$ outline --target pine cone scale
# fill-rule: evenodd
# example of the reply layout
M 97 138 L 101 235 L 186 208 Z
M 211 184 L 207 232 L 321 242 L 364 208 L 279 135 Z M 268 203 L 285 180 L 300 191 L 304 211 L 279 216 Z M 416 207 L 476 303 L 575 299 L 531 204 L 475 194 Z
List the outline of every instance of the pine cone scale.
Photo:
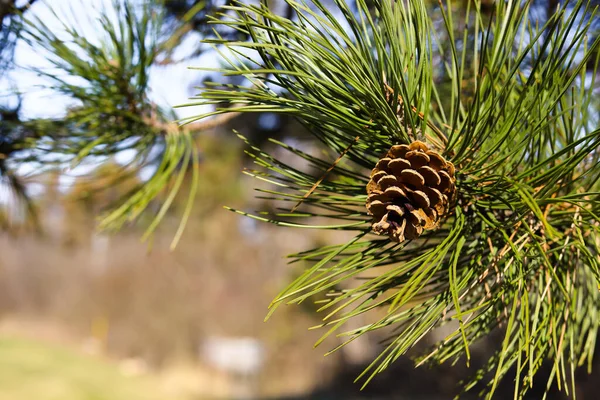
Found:
M 417 172 L 424 178 L 425 182 L 426 185 L 431 187 L 432 186 L 436 187 L 437 186 L 441 183 L 441 179 L 439 175 L 432 167 L 426 166 L 421 166 L 423 167 L 419 168 Z

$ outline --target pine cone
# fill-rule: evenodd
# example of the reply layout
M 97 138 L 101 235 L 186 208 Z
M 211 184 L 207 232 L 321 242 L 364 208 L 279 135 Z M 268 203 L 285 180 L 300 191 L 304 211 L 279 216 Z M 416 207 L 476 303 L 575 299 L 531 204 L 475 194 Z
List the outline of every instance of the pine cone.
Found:
M 454 165 L 439 154 L 420 141 L 416 141 L 408 145 L 393 145 L 384 158 L 379 160 L 372 172 L 367 188 L 368 195 L 366 205 L 369 214 L 373 216 L 372 230 L 378 234 L 387 234 L 395 243 L 417 238 L 426 230 L 435 229 L 440 221 L 447 213 L 455 194 Z

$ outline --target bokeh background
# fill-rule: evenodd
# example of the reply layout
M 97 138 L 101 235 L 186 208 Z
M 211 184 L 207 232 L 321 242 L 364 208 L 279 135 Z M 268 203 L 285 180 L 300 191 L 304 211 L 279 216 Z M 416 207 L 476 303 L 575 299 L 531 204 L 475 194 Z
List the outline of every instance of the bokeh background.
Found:
M 473 350 L 474 366 L 468 370 L 463 364 L 415 369 L 409 359 L 400 360 L 363 390 L 353 381 L 378 353 L 382 336 L 359 340 L 324 358 L 323 353 L 340 343 L 331 337 L 314 350 L 313 346 L 324 331 L 306 329 L 320 322 L 313 303 L 283 307 L 264 323 L 270 301 L 306 265 L 286 263 L 286 254 L 348 239 L 344 233 L 283 229 L 245 218 L 224 209 L 223 205 L 246 210 L 259 210 L 269 206 L 255 196 L 256 181 L 240 172 L 253 161 L 245 156 L 241 141 L 231 132 L 236 129 L 257 140 L 272 136 L 318 154 L 319 148 L 295 121 L 270 114 L 238 117 L 203 132 L 196 139 L 200 160 L 200 186 L 186 230 L 175 251 L 168 248 L 178 227 L 186 199 L 178 199 L 149 241 L 140 240 L 150 217 L 115 234 L 97 231 L 98 214 L 123 195 L 129 186 L 145 179 L 143 172 L 130 178 L 131 182 L 97 191 L 99 181 L 117 171 L 132 154 L 123 153 L 103 162 L 72 169 L 57 168 L 40 173 L 27 184 L 40 216 L 38 230 L 19 222 L 19 216 L 5 216 L 14 222 L 0 233 L 0 400 L 157 399 L 450 399 L 457 393 L 460 380 L 466 378 L 501 339 L 493 336 Z M 69 99 L 43 87 L 43 80 L 26 67 L 42 62 L 35 48 L 20 42 L 15 49 L 15 66 L 2 75 L 0 89 L 3 110 L 16 109 L 22 120 L 44 117 L 60 118 L 72 104 Z M 215 52 L 196 51 L 205 26 L 202 14 L 187 24 L 188 29 L 173 54 L 186 54 L 180 62 L 166 62 L 151 69 L 152 100 L 166 108 L 185 103 L 198 82 L 215 77 L 188 70 L 188 66 L 218 66 Z M 61 19 L 48 10 L 67 7 L 73 15 L 86 15 L 111 2 L 91 0 L 74 1 L 51 0 L 35 2 L 27 12 L 35 13 L 59 31 Z M 598 375 L 578 374 L 578 399 L 597 399 Z M 174 22 L 199 2 L 170 1 L 168 13 Z M 539 1 L 538 16 L 545 17 L 559 2 Z M 178 118 L 200 113 L 199 109 L 177 109 Z M 510 380 L 497 398 L 513 396 Z M 528 397 L 540 398 L 543 387 L 533 389 Z M 549 398 L 564 398 L 563 394 L 553 390 Z M 159 201 L 150 205 L 150 213 L 158 211 Z M 22 164 L 22 174 L 30 173 L 27 164 Z M 0 195 L 0 200 L 9 204 L 9 197 Z M 476 391 L 465 398 L 478 398 Z M 442 331 L 433 340 L 445 337 Z

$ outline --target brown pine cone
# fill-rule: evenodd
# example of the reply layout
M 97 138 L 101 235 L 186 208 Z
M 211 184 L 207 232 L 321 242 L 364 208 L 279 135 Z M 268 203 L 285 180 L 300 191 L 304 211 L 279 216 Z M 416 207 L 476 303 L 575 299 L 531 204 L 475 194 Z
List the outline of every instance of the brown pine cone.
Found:
M 454 165 L 437 152 L 429 149 L 427 145 L 419 140 L 408 145 L 393 145 L 384 158 L 379 160 L 371 174 L 371 178 L 367 186 L 367 199 L 366 206 L 369 214 L 373 216 L 372 230 L 379 235 L 386 234 L 396 243 L 417 238 L 426 230 L 435 229 L 440 221 L 447 213 L 455 194 Z

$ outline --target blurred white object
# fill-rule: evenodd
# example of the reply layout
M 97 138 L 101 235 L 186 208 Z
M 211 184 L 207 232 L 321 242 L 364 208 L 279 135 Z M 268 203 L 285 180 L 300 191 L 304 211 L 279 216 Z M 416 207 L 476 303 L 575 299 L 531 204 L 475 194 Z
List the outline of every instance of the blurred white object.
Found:
M 212 337 L 205 340 L 203 347 L 203 353 L 206 363 L 213 368 L 224 372 L 229 375 L 231 384 L 229 396 L 231 399 L 243 400 L 253 399 L 257 397 L 258 391 L 258 377 L 264 361 L 264 349 L 262 344 L 259 340 L 248 337 L 237 338 L 219 337 Z
M 262 367 L 264 359 L 264 351 L 263 346 L 259 340 L 249 337 L 236 338 L 220 337 L 209 337 L 203 344 L 203 354 L 206 362 L 213 367 L 225 371 L 244 375 L 257 374 Z

